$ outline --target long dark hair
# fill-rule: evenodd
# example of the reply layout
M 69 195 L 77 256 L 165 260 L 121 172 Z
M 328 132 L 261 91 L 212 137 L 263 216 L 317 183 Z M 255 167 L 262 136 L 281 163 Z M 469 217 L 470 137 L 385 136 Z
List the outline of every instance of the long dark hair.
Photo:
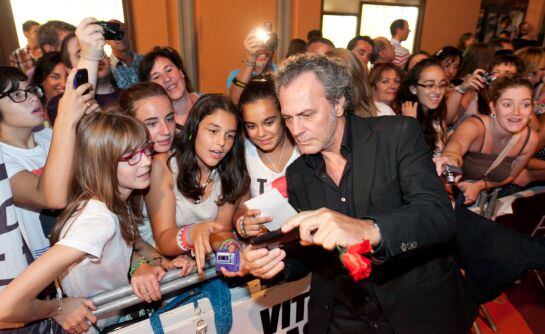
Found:
M 277 110 L 280 111 L 280 104 L 278 98 L 276 94 L 274 82 L 270 75 L 263 75 L 251 79 L 244 89 L 240 97 L 239 102 L 239 108 L 242 109 L 243 105 L 255 102 L 259 100 L 266 99 L 270 99 L 273 103 Z
M 420 124 L 423 131 L 426 142 L 430 147 L 433 152 L 438 148 L 436 143 L 438 139 L 443 140 L 444 136 L 443 131 L 439 132 L 433 124 L 437 123 L 441 124 L 446 115 L 446 106 L 444 95 L 442 100 L 437 108 L 433 110 L 424 111 L 422 104 L 418 103 L 417 112 L 417 119 Z M 440 64 L 434 59 L 429 58 L 421 61 L 411 69 L 408 74 L 406 80 L 401 89 L 401 98 L 402 102 L 409 101 L 418 102 L 418 96 L 411 92 L 411 87 L 416 87 L 420 79 L 422 72 L 426 69 L 435 66 L 442 70 Z
M 199 125 L 203 119 L 220 109 L 232 114 L 236 118 L 237 126 L 233 147 L 217 165 L 216 169 L 220 177 L 222 189 L 222 195 L 216 203 L 220 206 L 226 203 L 234 204 L 240 197 L 246 193 L 249 187 L 249 179 L 245 159 L 244 139 L 242 121 L 236 107 L 229 98 L 221 94 L 204 94 L 195 104 L 189 112 L 189 116 L 182 133 L 176 142 L 176 149 L 172 158 L 176 160 L 179 172 L 176 181 L 177 189 L 186 197 L 197 201 L 203 194 L 203 189 L 199 186 L 200 170 L 197 163 L 197 157 L 195 149 L 195 143 L 198 133 Z
M 121 199 L 118 188 L 117 170 L 119 159 L 124 155 L 142 147 L 147 142 L 147 130 L 144 124 L 130 116 L 124 115 L 119 112 L 97 112 L 85 117 L 78 125 L 77 134 L 75 165 L 79 166 L 73 176 L 68 205 L 63 211 L 52 233 L 51 240 L 52 245 L 62 238 L 60 233 L 70 219 L 77 216 L 90 199 L 95 198 L 103 202 L 111 212 L 118 216 L 122 237 L 128 243 L 134 242 L 138 234 L 137 224 L 141 216 L 142 201 L 141 197 L 131 195 L 127 201 Z

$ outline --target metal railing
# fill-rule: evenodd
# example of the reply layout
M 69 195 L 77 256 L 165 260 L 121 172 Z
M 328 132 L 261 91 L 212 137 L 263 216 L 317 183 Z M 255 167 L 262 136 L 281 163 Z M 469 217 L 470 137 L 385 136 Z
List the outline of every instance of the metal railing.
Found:
M 108 314 L 110 314 L 140 303 L 144 302 L 135 295 L 130 284 L 120 288 L 102 293 L 94 296 L 90 299 L 97 308 L 93 313 L 97 318 L 101 318 Z M 199 275 L 195 269 L 189 276 L 180 276 L 181 269 L 169 271 L 163 278 L 160 283 L 160 290 L 162 295 L 194 285 L 204 281 L 218 276 L 215 268 L 215 264 L 208 262 L 203 273 Z

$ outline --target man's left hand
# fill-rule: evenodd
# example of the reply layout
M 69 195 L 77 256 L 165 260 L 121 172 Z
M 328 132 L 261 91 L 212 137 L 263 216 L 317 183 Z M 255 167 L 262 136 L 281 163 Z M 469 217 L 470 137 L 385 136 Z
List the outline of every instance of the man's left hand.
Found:
M 331 250 L 337 246 L 347 248 L 353 245 L 361 243 L 364 240 L 369 240 L 372 246 L 376 246 L 380 241 L 380 233 L 373 221 L 356 219 L 326 208 L 322 208 L 317 210 L 302 212 L 291 218 L 282 226 L 282 231 L 285 233 L 298 226 L 300 232 L 301 244 L 306 245 L 319 245 L 328 250 Z

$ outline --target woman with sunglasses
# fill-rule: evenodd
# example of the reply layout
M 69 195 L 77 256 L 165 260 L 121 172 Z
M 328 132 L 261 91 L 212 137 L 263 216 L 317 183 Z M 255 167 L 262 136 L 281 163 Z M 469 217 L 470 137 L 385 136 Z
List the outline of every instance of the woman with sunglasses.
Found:
M 118 321 L 117 314 L 109 314 L 106 319 L 97 320 L 91 311 L 96 309 L 87 298 L 103 292 L 119 288 L 129 283 L 127 272 L 131 278 L 131 283 L 134 292 L 139 298 L 148 302 L 160 300 L 159 282 L 166 272 L 133 250 L 133 245 L 138 236 L 137 220 L 141 215 L 141 198 L 132 195 L 134 190 L 141 190 L 149 187 L 152 148 L 153 144 L 148 142 L 146 126 L 133 118 L 119 113 L 95 113 L 82 120 L 78 126 L 77 151 L 74 158 L 81 164 L 71 179 L 72 185 L 68 205 L 60 217 L 51 237 L 54 246 L 32 264 L 0 293 L 0 321 L 15 322 L 25 322 L 51 317 L 70 333 L 81 333 L 89 331 L 89 324 L 97 322 L 98 329 Z M 38 293 L 57 278 L 63 292 L 69 297 L 50 300 L 35 299 Z

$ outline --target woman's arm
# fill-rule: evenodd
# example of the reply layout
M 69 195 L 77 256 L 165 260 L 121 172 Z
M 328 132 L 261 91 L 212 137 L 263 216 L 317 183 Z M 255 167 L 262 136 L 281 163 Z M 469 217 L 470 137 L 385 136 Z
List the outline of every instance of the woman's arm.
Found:
M 483 126 L 479 120 L 473 118 L 469 118 L 458 126 L 454 132 L 449 138 L 442 152 L 441 157 L 434 158 L 438 175 L 441 175 L 444 167 L 447 164 L 460 167 L 463 165 L 463 158 L 469 149 L 478 149 L 477 147 L 481 142 L 484 135 L 484 130 Z
M 240 97 L 244 89 L 244 87 L 250 80 L 256 64 L 256 59 L 259 52 L 263 50 L 263 44 L 256 36 L 256 31 L 252 30 L 246 37 L 244 41 L 244 46 L 247 53 L 247 57 L 243 60 L 244 66 L 240 70 L 240 72 L 236 75 L 235 79 L 240 82 L 240 86 L 232 82 L 227 84 L 230 84 L 229 95 L 234 104 L 238 105 Z
M 4 289 L 0 293 L 0 322 L 28 322 L 53 317 L 66 330 L 79 326 L 86 330 L 88 326 L 87 321 L 93 323 L 97 320 L 90 310 L 96 309 L 90 301 L 82 298 L 63 298 L 62 303 L 62 310 L 58 312 L 61 303 L 57 300 L 40 300 L 35 297 L 62 273 L 73 264 L 79 261 L 84 257 L 85 253 L 74 248 L 61 245 L 55 245 L 36 260 L 22 273 Z
M 178 232 L 180 229 L 176 224 L 175 211 L 176 213 L 176 202 L 174 192 L 174 184 L 173 175 L 167 165 L 168 157 L 168 153 L 164 153 L 155 155 L 152 162 L 152 169 L 150 179 L 150 187 L 145 199 L 148 212 L 152 226 L 153 233 L 157 248 L 163 255 L 174 256 L 185 253 L 178 246 L 176 240 Z
M 91 84 L 85 84 L 74 90 L 71 85 L 67 85 L 64 94 L 59 103 L 58 113 L 53 131 L 50 149 L 41 176 L 36 175 L 28 171 L 22 171 L 9 178 L 15 204 L 21 206 L 39 209 L 60 209 L 66 206 L 69 193 L 69 187 L 73 171 L 77 124 L 84 114 L 98 109 L 98 104 L 89 102 L 93 99 L 91 94 L 83 94 L 86 90 L 91 88 Z M 67 81 L 72 82 L 75 75 L 75 69 L 68 76 Z
M 457 89 L 451 91 L 451 92 L 446 98 L 447 113 L 446 117 L 446 121 L 447 125 L 451 125 L 456 123 L 460 118 L 463 114 L 467 106 L 461 106 L 463 99 L 467 94 L 465 93 L 475 90 L 479 90 L 485 88 L 484 79 L 479 73 L 485 72 L 481 69 L 477 69 L 473 74 L 469 76 L 459 85 Z

